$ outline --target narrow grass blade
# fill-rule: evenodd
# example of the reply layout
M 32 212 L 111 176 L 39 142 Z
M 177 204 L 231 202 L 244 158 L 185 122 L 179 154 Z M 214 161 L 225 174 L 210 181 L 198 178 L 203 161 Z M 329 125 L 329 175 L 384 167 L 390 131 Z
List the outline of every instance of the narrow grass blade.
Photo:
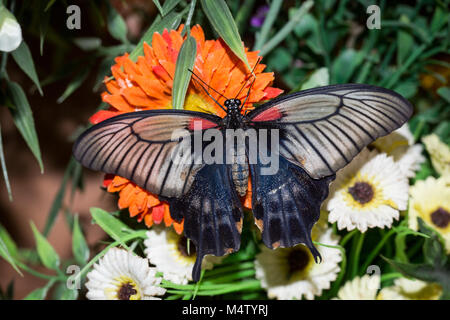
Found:
M 54 270 L 58 269 L 60 263 L 60 259 L 58 255 L 53 247 L 48 241 L 37 229 L 33 222 L 31 222 L 31 227 L 35 238 L 37 250 L 40 259 L 43 265 L 48 268 Z
M 250 72 L 252 70 L 247 59 L 242 41 L 239 34 L 238 29 L 229 9 L 224 0 L 201 0 L 202 7 L 208 19 L 213 27 L 219 35 L 236 55 L 240 59 L 244 62 Z
M 10 109 L 14 122 L 27 144 L 37 160 L 40 167 L 41 173 L 43 173 L 43 165 L 39 143 L 37 135 L 35 128 L 34 121 L 31 109 L 25 94 L 23 90 L 20 85 L 14 82 L 10 81 L 8 83 L 8 94 L 14 107 Z
M 0 161 L 2 169 L 2 171 L 8 195 L 10 201 L 13 201 L 12 193 L 7 170 L 5 158 L 4 154 L 2 137 L 1 132 L 1 125 L 0 127 Z
M 35 67 L 31 53 L 26 43 L 23 40 L 18 48 L 12 52 L 13 59 L 15 60 L 17 64 L 33 82 L 36 86 L 41 96 L 43 95 L 39 80 L 36 72 Z
M 286 38 L 289 33 L 292 32 L 299 22 L 303 17 L 312 7 L 314 3 L 312 0 L 307 0 L 309 1 L 304 2 L 302 6 L 297 10 L 293 16 L 285 26 L 261 48 L 260 54 L 264 56 L 274 48 L 282 41 Z
M 196 41 L 192 36 L 188 36 L 184 42 L 180 50 L 176 63 L 176 67 L 173 85 L 172 104 L 174 109 L 183 109 L 186 94 L 191 78 L 191 72 L 188 71 L 193 68 L 197 52 L 196 49 L 197 46 Z

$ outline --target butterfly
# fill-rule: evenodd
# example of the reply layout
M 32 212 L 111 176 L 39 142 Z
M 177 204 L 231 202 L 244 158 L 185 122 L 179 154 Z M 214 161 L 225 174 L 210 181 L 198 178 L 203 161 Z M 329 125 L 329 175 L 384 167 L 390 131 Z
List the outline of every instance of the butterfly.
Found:
M 171 217 L 178 222 L 184 220 L 184 233 L 196 246 L 197 257 L 193 270 L 193 281 L 199 281 L 202 258 L 208 254 L 219 256 L 239 250 L 243 216 L 243 210 L 240 196 L 245 195 L 249 178 L 252 186 L 252 209 L 255 222 L 261 231 L 263 243 L 269 248 L 290 247 L 302 243 L 308 247 L 317 263 L 321 258 L 311 239 L 311 230 L 319 218 L 321 205 L 328 195 L 329 184 L 334 180 L 336 172 L 347 164 L 368 144 L 402 126 L 412 114 L 412 105 L 399 94 L 383 88 L 364 84 L 343 84 L 310 89 L 278 97 L 246 113 L 242 112 L 244 103 L 237 99 L 227 99 L 223 106 L 216 102 L 226 113 L 225 117 L 199 112 L 183 110 L 149 110 L 118 115 L 93 126 L 79 136 L 73 148 L 74 157 L 85 167 L 126 178 L 169 203 Z M 240 131 L 240 135 L 235 135 L 231 143 L 226 143 L 229 131 Z M 201 158 L 208 153 L 215 161 Z M 256 146 L 263 146 L 255 153 Z

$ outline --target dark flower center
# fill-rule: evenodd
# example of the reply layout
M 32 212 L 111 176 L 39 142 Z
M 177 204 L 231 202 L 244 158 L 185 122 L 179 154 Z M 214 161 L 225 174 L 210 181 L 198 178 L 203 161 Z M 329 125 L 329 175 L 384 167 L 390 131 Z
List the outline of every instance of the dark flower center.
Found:
M 348 192 L 351 194 L 355 201 L 357 201 L 361 204 L 364 204 L 369 202 L 373 199 L 374 193 L 374 191 L 371 185 L 365 182 L 356 182 L 353 186 L 348 189 Z
M 310 260 L 310 256 L 309 255 L 305 250 L 301 249 L 295 249 L 290 252 L 288 256 L 289 272 L 291 274 L 295 273 L 295 272 L 304 270 L 308 265 Z
M 184 236 L 183 236 L 179 239 L 177 247 L 179 251 L 183 256 L 188 257 L 194 256 L 196 254 L 196 250 L 195 245 L 191 242 L 190 241 L 189 248 L 189 252 L 188 254 L 187 245 L 187 238 Z
M 118 292 L 118 296 L 119 300 L 130 300 L 130 297 L 135 294 L 138 293 L 130 283 L 124 283 L 120 288 Z
M 449 225 L 450 221 L 450 213 L 443 208 L 438 208 L 438 209 L 431 213 L 431 220 L 437 227 L 441 228 L 445 228 Z

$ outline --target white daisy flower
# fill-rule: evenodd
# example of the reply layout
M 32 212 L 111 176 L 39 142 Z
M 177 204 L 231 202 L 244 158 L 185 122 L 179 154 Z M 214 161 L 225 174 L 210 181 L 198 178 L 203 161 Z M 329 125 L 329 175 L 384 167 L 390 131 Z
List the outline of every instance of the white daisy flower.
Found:
M 422 141 L 425 145 L 426 149 L 430 156 L 433 166 L 437 172 L 441 175 L 450 175 L 450 148 L 448 145 L 441 141 L 439 137 L 435 134 L 431 134 L 426 136 L 422 138 Z
M 158 286 L 162 279 L 156 277 L 156 269 L 149 267 L 148 260 L 137 256 L 123 249 L 113 248 L 107 251 L 107 252 L 87 275 L 88 282 L 86 284 L 88 291 L 86 297 L 91 300 L 152 300 L 161 299 L 156 297 L 165 294 L 166 290 Z
M 337 173 L 336 180 L 330 185 L 330 194 L 324 205 L 330 212 L 328 221 L 332 223 L 337 222 L 337 226 L 340 230 L 345 228 L 350 231 L 356 228 L 363 232 L 370 228 L 377 227 L 382 228 L 391 226 L 394 219 L 399 219 L 399 210 L 405 210 L 407 206 L 409 184 L 406 176 L 392 158 L 383 153 L 379 155 L 376 149 L 370 152 L 365 148 L 352 162 Z
M 346 282 L 339 290 L 337 296 L 337 300 L 376 300 L 377 296 L 377 292 L 379 288 L 380 284 L 380 276 L 376 275 L 365 275 L 361 277 L 356 277 L 351 280 Z
M 255 264 L 256 276 L 261 282 L 261 286 L 267 290 L 269 298 L 275 298 L 280 300 L 297 299 L 305 298 L 311 300 L 320 295 L 324 289 L 329 289 L 332 282 L 336 279 L 340 269 L 339 263 L 342 258 L 339 249 L 317 246 L 322 258 L 321 264 L 316 264 L 312 255 L 307 247 L 303 243 L 291 248 L 278 248 L 273 250 L 261 245 L 261 251 L 256 257 Z M 316 228 L 317 224 L 313 229 L 312 238 L 321 243 L 329 245 L 337 245 L 339 241 L 339 236 L 333 235 L 331 229 Z
M 186 284 L 192 280 L 192 271 L 196 258 L 196 249 L 194 244 L 190 241 L 189 248 L 189 253 L 187 246 L 187 238 L 178 234 L 171 229 L 155 226 L 147 232 L 147 237 L 144 243 L 146 247 L 144 251 L 151 264 L 155 265 L 156 270 L 163 273 L 163 278 L 177 284 Z M 224 257 L 217 257 L 209 255 L 204 257 L 202 264 L 202 269 L 212 269 L 214 265 L 220 263 Z
M 442 288 L 439 284 L 433 283 L 429 283 L 414 279 L 399 278 L 394 281 L 394 285 L 389 287 L 383 288 L 378 295 L 378 300 L 438 300 L 442 293 Z
M 411 229 L 418 230 L 418 218 L 421 218 L 429 226 L 441 235 L 444 240 L 447 253 L 450 253 L 450 175 L 446 175 L 437 179 L 433 177 L 429 177 L 425 180 L 418 181 L 410 189 L 411 198 L 409 203 L 408 224 Z
M 395 162 L 399 165 L 400 170 L 409 178 L 414 177 L 416 171 L 420 169 L 420 164 L 424 162 L 425 158 L 422 154 L 423 148 L 421 144 L 414 144 L 414 138 L 406 122 L 403 126 L 386 136 L 380 138 L 373 142 L 372 144 L 376 149 L 393 157 Z

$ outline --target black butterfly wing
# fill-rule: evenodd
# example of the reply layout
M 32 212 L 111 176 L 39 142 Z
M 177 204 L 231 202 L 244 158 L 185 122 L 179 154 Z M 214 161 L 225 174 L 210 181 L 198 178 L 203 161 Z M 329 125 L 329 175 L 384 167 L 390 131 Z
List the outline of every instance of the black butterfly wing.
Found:
M 399 127 L 408 120 L 412 113 L 412 106 L 408 101 L 398 94 L 390 90 L 374 86 L 359 84 L 347 84 L 322 87 L 303 91 L 272 100 L 248 114 L 249 124 L 259 127 L 264 126 L 280 128 L 280 155 L 295 164 L 305 169 L 310 176 L 317 179 L 331 175 L 347 164 L 366 146 L 379 137 L 386 135 Z
M 205 165 L 195 159 L 199 156 L 193 149 L 194 132 L 199 127 L 203 130 L 209 128 L 219 128 L 220 117 L 198 112 L 175 110 L 150 110 L 123 114 L 106 120 L 90 128 L 80 136 L 74 145 L 73 150 L 74 157 L 84 166 L 94 170 L 121 176 L 132 181 L 141 187 L 153 193 L 167 197 L 180 197 L 188 191 L 194 180 L 195 174 Z M 173 155 L 179 155 L 178 159 Z
M 197 249 L 197 260 L 192 273 L 196 282 L 200 277 L 201 265 L 204 255 L 209 254 L 220 256 L 239 249 L 242 224 L 242 207 L 234 187 L 229 166 L 225 164 L 205 165 L 194 151 L 196 125 L 201 127 L 202 134 L 205 129 L 214 128 L 221 129 L 221 118 L 203 113 L 171 110 L 156 110 L 123 114 L 104 121 L 92 127 L 79 137 L 73 148 L 74 157 L 88 168 L 122 176 L 151 192 L 159 195 L 161 199 L 169 201 L 171 217 L 179 222 L 184 218 L 184 231 L 186 236 L 193 241 Z M 171 159 L 172 152 L 184 154 L 176 163 Z M 206 143 L 202 141 L 198 151 L 203 152 Z M 178 130 L 177 139 L 173 139 L 173 133 Z
M 262 232 L 262 239 L 265 245 L 270 248 L 285 247 L 290 247 L 303 242 L 311 251 L 316 260 L 321 256 L 312 243 L 311 230 L 319 218 L 321 204 L 327 196 L 330 182 L 335 179 L 335 175 L 317 179 L 312 178 L 300 167 L 279 156 L 278 170 L 271 174 L 263 171 L 269 166 L 273 166 L 273 163 L 265 164 L 261 160 L 259 153 L 257 162 L 249 165 L 252 179 L 252 208 L 255 222 Z M 277 152 L 268 144 L 268 152 Z
M 194 281 L 198 281 L 200 277 L 201 266 L 203 258 L 206 254 L 211 254 L 219 256 L 239 250 L 240 244 L 240 235 L 242 228 L 242 207 L 238 196 L 233 184 L 230 166 L 225 164 L 214 164 L 204 166 L 196 175 L 193 184 L 187 193 L 180 198 L 174 198 L 166 199 L 170 205 L 170 210 L 172 218 L 180 222 L 184 217 L 184 232 L 187 238 L 191 239 L 195 244 L 197 252 L 197 257 L 192 274 Z

